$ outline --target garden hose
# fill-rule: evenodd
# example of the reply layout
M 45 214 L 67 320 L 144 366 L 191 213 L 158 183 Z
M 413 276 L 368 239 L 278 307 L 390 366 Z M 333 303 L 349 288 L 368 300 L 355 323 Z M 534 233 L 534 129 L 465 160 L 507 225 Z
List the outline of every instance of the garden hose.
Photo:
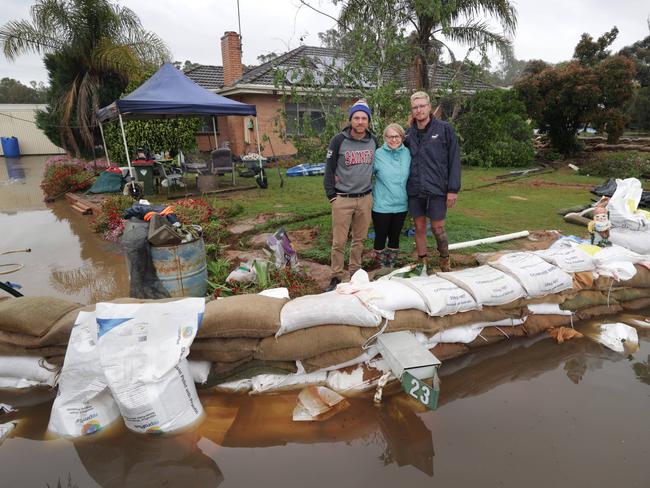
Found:
M 18 263 L 5 263 L 0 265 L 0 275 L 8 274 L 13 273 L 23 268 L 25 265 Z M 22 297 L 23 295 L 14 288 L 11 283 L 8 282 L 4 283 L 0 281 L 0 289 L 5 291 L 15 297 Z M 31 248 L 25 248 L 27 249 L 22 249 L 0 252 L 0 255 L 3 255 L 21 252 L 31 252 Z M 13 267 L 12 269 L 6 270 L 1 270 L 5 267 Z
M 31 249 L 29 248 L 25 248 L 27 249 L 10 250 L 10 251 L 1 252 L 0 255 L 22 252 L 31 252 Z
M 25 265 L 18 263 L 7 263 L 3 264 L 0 264 L 0 268 L 12 266 L 15 268 L 8 270 L 0 270 L 0 275 L 13 273 L 23 268 Z M 30 247 L 25 249 L 21 249 L 13 250 L 2 252 L 0 252 L 0 255 L 4 255 L 9 254 L 23 252 L 31 252 Z
M 24 266 L 23 264 L 17 263 L 9 263 L 5 264 L 0 264 L 0 268 L 5 267 L 13 266 L 15 268 L 8 270 L 0 270 L 0 275 L 13 273 L 23 268 Z

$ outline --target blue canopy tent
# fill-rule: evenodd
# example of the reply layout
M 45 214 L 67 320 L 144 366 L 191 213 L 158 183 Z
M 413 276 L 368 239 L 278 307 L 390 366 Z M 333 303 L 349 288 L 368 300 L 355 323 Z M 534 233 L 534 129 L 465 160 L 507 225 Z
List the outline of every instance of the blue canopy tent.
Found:
M 169 63 L 165 63 L 153 76 L 130 94 L 97 111 L 104 148 L 107 155 L 102 123 L 119 120 L 129 169 L 129 175 L 133 176 L 129 152 L 124 130 L 123 120 L 133 120 L 155 118 L 165 118 L 199 116 L 212 115 L 215 145 L 218 145 L 216 130 L 215 115 L 250 115 L 255 117 L 258 151 L 260 155 L 259 125 L 257 121 L 255 105 L 245 104 L 216 94 L 198 85 Z

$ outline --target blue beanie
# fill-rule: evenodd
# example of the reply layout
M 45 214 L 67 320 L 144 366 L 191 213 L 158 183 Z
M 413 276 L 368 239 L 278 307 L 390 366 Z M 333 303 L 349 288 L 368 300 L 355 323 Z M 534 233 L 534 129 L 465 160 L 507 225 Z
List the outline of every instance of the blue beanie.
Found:
M 350 107 L 348 114 L 349 114 L 349 121 L 355 112 L 361 111 L 367 114 L 369 121 L 371 117 L 371 111 L 367 103 L 364 99 L 360 99 Z

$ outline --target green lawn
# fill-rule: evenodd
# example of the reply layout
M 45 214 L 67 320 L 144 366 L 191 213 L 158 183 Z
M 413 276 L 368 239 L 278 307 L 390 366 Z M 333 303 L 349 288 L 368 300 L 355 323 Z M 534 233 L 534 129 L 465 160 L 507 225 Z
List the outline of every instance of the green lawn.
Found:
M 523 230 L 544 230 L 557 229 L 564 233 L 585 235 L 586 231 L 583 227 L 567 224 L 557 212 L 560 208 L 589 203 L 593 197 L 589 191 L 592 187 L 603 182 L 605 178 L 582 176 L 567 168 L 551 172 L 508 181 L 497 179 L 497 175 L 504 175 L 514 170 L 506 168 L 490 169 L 462 168 L 463 188 L 459 196 L 457 207 L 448 213 L 447 231 L 451 243 L 458 242 Z M 311 250 L 301 253 L 303 258 L 309 258 L 324 262 L 328 262 L 331 231 L 329 205 L 325 197 L 322 185 L 322 176 L 284 178 L 284 186 L 280 188 L 277 170 L 268 170 L 269 188 L 252 190 L 210 198 L 210 202 L 217 207 L 239 207 L 238 220 L 263 214 L 291 214 L 275 218 L 270 215 L 253 232 L 271 231 L 282 225 L 289 230 L 310 227 L 320 227 L 320 233 Z M 401 246 L 408 254 L 414 250 L 414 237 L 403 237 Z M 500 245 L 484 246 L 467 249 L 465 253 L 508 247 L 506 243 Z M 254 180 L 240 178 L 240 184 L 253 184 Z M 410 219 L 406 221 L 405 229 L 413 225 Z M 372 241 L 368 238 L 365 245 L 371 249 Z M 434 240 L 430 237 L 430 246 L 434 248 Z

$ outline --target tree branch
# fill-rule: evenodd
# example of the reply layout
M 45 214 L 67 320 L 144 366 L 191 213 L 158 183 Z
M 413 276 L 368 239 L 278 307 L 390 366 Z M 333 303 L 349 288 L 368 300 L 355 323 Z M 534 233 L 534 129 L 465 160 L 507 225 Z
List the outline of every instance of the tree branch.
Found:
M 339 21 L 336 17 L 331 16 L 331 15 L 316 8 L 310 4 L 305 0 L 300 0 L 300 3 L 305 6 L 316 12 L 333 20 L 341 27 L 347 30 L 344 24 Z

